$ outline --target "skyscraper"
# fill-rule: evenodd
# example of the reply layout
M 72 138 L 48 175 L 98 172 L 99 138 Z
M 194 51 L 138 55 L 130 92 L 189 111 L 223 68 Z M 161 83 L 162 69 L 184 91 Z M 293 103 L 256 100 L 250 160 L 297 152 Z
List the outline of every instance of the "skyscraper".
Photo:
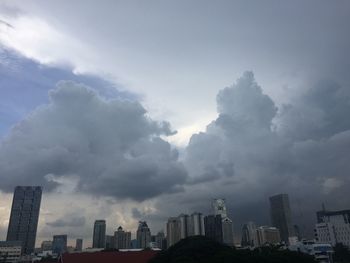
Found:
M 233 246 L 234 245 L 233 236 L 233 223 L 231 219 L 227 216 L 227 211 L 225 201 L 225 199 L 214 199 L 212 204 L 214 211 L 214 215 L 220 215 L 222 220 L 222 231 L 223 243 L 229 246 Z
M 67 251 L 67 235 L 54 235 L 53 237 L 52 248 L 52 252 L 58 255 L 59 255 Z
M 76 239 L 76 243 L 75 250 L 78 251 L 82 251 L 83 245 L 83 239 Z
M 120 226 L 117 231 L 116 230 L 114 234 L 115 244 L 115 248 L 120 249 L 127 249 L 131 248 L 131 232 L 125 232 L 121 226 Z
M 180 221 L 180 236 L 182 240 L 190 235 L 191 235 L 191 223 L 190 219 L 192 219 L 186 214 L 182 214 L 178 217 Z
M 191 214 L 191 228 L 190 235 L 196 236 L 199 235 L 205 236 L 204 218 L 202 214 L 197 212 Z
M 222 221 L 221 215 L 209 215 L 204 217 L 205 235 L 206 236 L 220 243 L 224 242 L 223 241 Z
M 106 236 L 106 221 L 104 220 L 96 220 L 94 224 L 93 237 L 93 248 L 105 248 Z
M 137 237 L 138 247 L 141 248 L 145 248 L 149 247 L 149 243 L 151 242 L 151 233 L 146 221 L 140 221 L 139 224 L 137 232 Z
M 290 237 L 294 236 L 293 232 L 293 228 L 291 220 L 291 211 L 289 202 L 289 198 L 287 194 L 280 194 L 278 195 L 272 196 L 269 198 L 270 202 L 270 206 L 271 222 L 274 227 L 278 228 L 280 232 L 281 240 L 287 243 L 288 243 Z
M 254 222 L 249 222 L 245 224 L 244 224 L 242 228 L 242 239 L 241 244 L 244 248 L 244 246 L 254 247 L 258 246 L 257 233 L 257 228 Z
M 169 247 L 175 244 L 179 241 L 181 240 L 181 222 L 179 218 L 177 217 L 172 217 L 168 219 L 167 226 L 167 247 Z
M 7 235 L 7 241 L 22 241 L 22 254 L 30 254 L 34 251 L 40 208 L 42 193 L 42 188 L 39 186 L 17 186 L 15 189 L 13 199 L 9 224 Z

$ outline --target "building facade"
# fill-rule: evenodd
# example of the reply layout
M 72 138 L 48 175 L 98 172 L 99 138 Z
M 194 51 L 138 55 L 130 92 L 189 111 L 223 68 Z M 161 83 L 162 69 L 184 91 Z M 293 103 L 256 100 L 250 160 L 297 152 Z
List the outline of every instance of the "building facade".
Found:
M 225 199 L 214 199 L 212 204 L 214 212 L 214 215 L 220 215 L 222 219 L 222 235 L 223 241 L 221 242 L 229 246 L 233 246 L 234 245 L 233 234 L 234 236 L 233 229 L 233 221 L 229 218 L 227 214 L 227 210 L 226 206 Z
M 82 251 L 83 247 L 83 239 L 76 239 L 75 251 L 79 251 L 78 252 Z
M 262 246 L 268 244 L 278 244 L 281 242 L 280 231 L 275 227 L 263 226 L 261 226 L 257 228 L 257 241 L 259 246 Z
M 93 237 L 93 248 L 105 248 L 106 242 L 106 221 L 104 220 L 96 220 L 94 224 Z
M 291 211 L 290 207 L 289 198 L 287 194 L 281 194 L 273 196 L 272 195 L 269 199 L 270 203 L 270 210 L 271 220 L 272 226 L 273 226 L 279 229 L 281 238 L 285 243 L 289 243 L 289 238 L 294 236 L 294 231 L 291 218 Z
M 242 228 L 242 238 L 241 245 L 244 247 L 254 247 L 258 246 L 257 232 L 257 228 L 254 222 L 249 222 L 245 224 L 244 224 Z
M 138 248 L 148 248 L 151 241 L 151 232 L 146 222 L 147 221 L 140 221 L 139 224 L 137 231 L 137 240 Z
M 332 211 L 326 211 L 325 210 L 317 212 L 317 223 L 315 226 L 315 237 L 318 242 L 327 243 L 331 243 L 334 247 L 337 243 L 341 243 L 345 246 L 350 247 L 350 210 Z
M 222 220 L 221 215 L 209 215 L 204 217 L 205 235 L 205 236 L 214 240 L 218 242 L 223 243 L 223 237 L 222 224 Z
M 55 254 L 59 255 L 67 251 L 67 235 L 54 235 L 53 237 L 52 248 L 52 252 Z
M 42 188 L 39 186 L 17 186 L 15 189 L 13 199 L 10 218 L 7 235 L 7 241 L 22 241 L 22 253 L 28 255 L 34 252 L 36 236 L 38 222 L 39 216 L 42 193 Z
M 52 249 L 52 241 L 42 241 L 41 246 L 41 250 L 44 251 L 51 251 Z
M 114 248 L 115 247 L 117 249 L 127 249 L 131 248 L 131 232 L 125 232 L 121 226 L 120 226 L 114 234 L 115 244 Z
M 9 263 L 13 263 L 18 262 L 21 257 L 22 251 L 22 242 L 20 241 L 0 241 L 0 262 Z
M 170 247 L 175 244 L 179 241 L 181 240 L 181 222 L 178 217 L 172 217 L 168 219 L 167 226 L 167 246 Z
M 196 212 L 192 214 L 191 215 L 191 233 L 189 233 L 193 236 L 197 236 L 199 235 L 204 236 L 205 234 L 204 217 L 201 213 Z

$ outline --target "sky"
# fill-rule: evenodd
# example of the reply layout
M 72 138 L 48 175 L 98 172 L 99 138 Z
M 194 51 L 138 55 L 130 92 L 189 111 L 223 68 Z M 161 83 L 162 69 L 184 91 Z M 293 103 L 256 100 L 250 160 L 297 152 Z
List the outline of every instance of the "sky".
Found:
M 270 225 L 268 197 L 280 193 L 288 193 L 291 201 L 293 220 L 307 236 L 311 235 L 316 213 L 324 202 L 328 209 L 350 209 L 350 200 L 346 197 L 349 188 L 350 100 L 350 36 L 347 28 L 350 23 L 350 4 L 348 0 L 274 1 L 180 1 L 32 1 L 2 0 L 0 6 L 0 239 L 5 239 L 13 190 L 16 185 L 42 185 L 44 189 L 37 239 L 37 246 L 43 240 L 50 240 L 53 234 L 68 233 L 71 245 L 75 238 L 84 237 L 86 247 L 91 244 L 93 220 L 102 218 L 107 220 L 107 231 L 110 235 L 121 224 L 124 229 L 135 231 L 138 220 L 146 220 L 154 233 L 165 228 L 167 217 L 199 211 L 205 214 L 211 213 L 210 203 L 213 198 L 225 198 L 230 216 L 234 222 L 236 241 L 240 239 L 240 229 L 243 222 L 254 221 L 260 225 Z

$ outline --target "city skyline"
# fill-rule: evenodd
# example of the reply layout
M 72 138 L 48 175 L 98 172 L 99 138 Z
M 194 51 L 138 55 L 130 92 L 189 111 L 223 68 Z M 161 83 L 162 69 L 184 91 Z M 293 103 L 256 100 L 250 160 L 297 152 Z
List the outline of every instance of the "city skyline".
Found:
M 75 238 L 82 238 L 84 247 L 91 246 L 94 220 L 105 219 L 109 244 L 118 227 L 136 234 L 139 221 L 145 221 L 152 232 L 166 231 L 165 224 L 170 216 L 189 215 L 197 211 L 205 215 L 212 215 L 211 200 L 220 198 L 225 199 L 228 215 L 225 221 L 230 230 L 232 220 L 235 242 L 240 242 L 241 225 L 253 220 L 257 227 L 271 226 L 269 197 L 282 193 L 289 195 L 293 230 L 308 237 L 314 236 L 315 213 L 322 204 L 334 211 L 349 209 L 350 137 L 350 76 L 348 72 L 350 57 L 349 47 L 350 1 L 295 0 L 282 3 L 271 0 L 262 1 L 226 0 L 215 2 L 209 0 L 179 1 L 77 1 L 3 0 L 0 5 L 0 239 L 6 240 L 14 188 L 19 185 L 36 185 L 44 187 L 36 238 L 36 246 L 55 235 L 68 234 L 68 246 L 75 246 Z M 273 229 L 260 229 L 262 233 L 273 233 Z

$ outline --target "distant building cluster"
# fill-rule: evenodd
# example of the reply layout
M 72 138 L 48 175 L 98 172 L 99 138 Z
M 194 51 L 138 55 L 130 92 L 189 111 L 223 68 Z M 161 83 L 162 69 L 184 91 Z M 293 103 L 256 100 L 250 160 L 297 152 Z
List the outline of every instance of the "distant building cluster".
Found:
M 228 246 L 234 246 L 234 239 L 233 222 L 228 214 L 225 199 L 213 199 L 212 204 L 212 214 L 204 216 L 202 213 L 182 214 L 178 216 L 169 218 L 166 223 L 166 233 L 161 231 L 153 236 L 146 221 L 140 221 L 133 240 L 132 233 L 119 226 L 111 236 L 106 233 L 106 219 L 95 220 L 93 227 L 92 248 L 83 249 L 83 238 L 76 239 L 75 248 L 67 245 L 68 238 L 67 234 L 56 235 L 50 240 L 43 241 L 40 248 L 35 248 L 35 244 L 42 192 L 42 188 L 38 186 L 16 186 L 14 193 L 6 241 L 0 241 L 0 262 L 12 263 L 21 260 L 32 260 L 47 256 L 57 257 L 67 252 L 69 253 L 86 251 L 90 252 L 103 250 L 140 251 L 146 248 L 153 250 L 161 250 L 172 246 L 181 240 L 191 236 L 205 236 Z M 292 217 L 288 194 L 280 194 L 269 197 L 270 207 L 271 226 L 258 226 L 253 222 L 248 222 L 242 226 L 241 242 L 239 246 L 252 248 L 274 244 L 280 244 L 290 249 L 311 254 L 315 257 L 317 261 L 331 262 L 332 247 L 340 243 L 350 248 L 350 210 L 328 211 L 324 208 L 316 213 L 317 217 L 317 222 L 314 229 L 315 235 L 315 240 L 304 240 L 297 226 L 292 224 Z

